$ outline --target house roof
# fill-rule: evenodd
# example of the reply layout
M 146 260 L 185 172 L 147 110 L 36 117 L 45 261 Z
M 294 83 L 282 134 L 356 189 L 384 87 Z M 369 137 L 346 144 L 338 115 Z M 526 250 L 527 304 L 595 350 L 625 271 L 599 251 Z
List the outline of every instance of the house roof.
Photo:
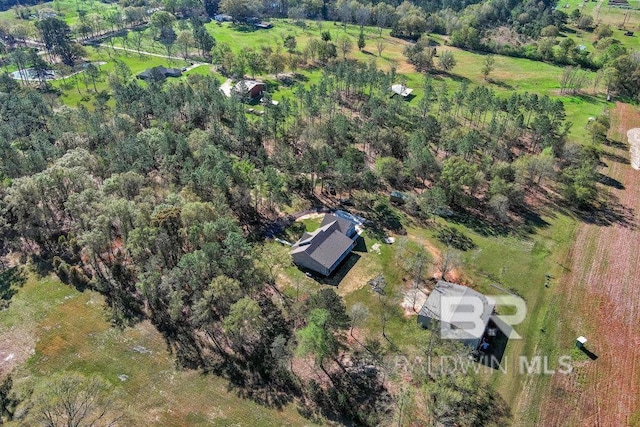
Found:
M 243 91 L 243 84 L 247 92 L 249 92 L 255 87 L 259 85 L 265 86 L 266 85 L 262 82 L 254 80 L 242 80 L 235 84 L 235 90 L 239 92 Z
M 162 66 L 158 66 L 156 67 L 149 68 L 138 74 L 138 77 L 144 79 L 151 78 L 154 74 L 156 72 L 166 77 L 178 77 L 182 75 L 182 71 L 177 68 L 169 68 Z
M 420 310 L 419 315 L 451 324 L 456 327 L 456 322 L 451 322 L 454 313 L 470 312 L 470 306 L 462 300 L 466 297 L 472 297 L 479 298 L 483 304 L 483 311 L 480 317 L 486 327 L 493 312 L 495 305 L 494 300 L 468 287 L 440 280 L 435 287 Z M 454 298 L 460 298 L 461 304 L 452 310 L 443 310 L 441 304 L 443 296 Z M 454 328 L 452 332 L 460 339 L 479 338 L 473 335 L 461 326 L 458 329 Z
M 346 235 L 349 230 L 354 224 L 346 218 L 340 217 L 334 214 L 326 214 L 323 219 L 321 226 L 322 227 L 329 224 L 333 222 L 337 222 L 337 228 L 341 233 Z
M 326 268 L 331 268 L 340 258 L 345 252 L 351 248 L 353 244 L 353 240 L 345 234 L 353 224 L 349 221 L 331 214 L 327 214 L 324 218 L 321 227 L 311 233 L 305 232 L 300 239 L 292 246 L 291 255 L 304 252 L 308 255 L 315 261 Z
M 403 97 L 406 97 L 410 95 L 413 91 L 413 89 L 407 87 L 401 84 L 395 84 L 391 86 L 391 91 Z

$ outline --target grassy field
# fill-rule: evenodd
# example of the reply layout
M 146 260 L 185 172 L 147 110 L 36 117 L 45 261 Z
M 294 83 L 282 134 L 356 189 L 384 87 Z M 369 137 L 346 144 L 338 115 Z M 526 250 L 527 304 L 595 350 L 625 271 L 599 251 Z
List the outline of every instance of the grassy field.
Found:
M 579 9 L 584 16 L 588 14 L 594 17 L 596 23 L 603 23 L 608 24 L 616 28 L 621 27 L 626 18 L 625 28 L 632 30 L 638 30 L 640 23 L 640 1 L 636 0 L 628 0 L 631 9 L 623 9 L 609 6 L 608 0 L 591 1 L 573 0 L 560 0 L 557 5 L 557 9 L 562 10 L 569 15 L 575 9 Z
M 51 277 L 40 280 L 31 275 L 26 283 L 13 298 L 10 308 L 0 312 L 0 338 L 19 328 L 24 334 L 32 334 L 34 347 L 26 350 L 32 354 L 27 362 L 14 372 L 14 382 L 20 390 L 25 390 L 40 379 L 57 372 L 74 371 L 89 375 L 97 374 L 113 384 L 116 390 L 122 394 L 121 402 L 126 416 L 126 425 L 189 426 L 197 425 L 242 426 L 305 425 L 309 423 L 290 406 L 280 410 L 267 408 L 237 396 L 224 379 L 194 371 L 184 371 L 176 369 L 174 356 L 168 352 L 164 338 L 147 321 L 123 331 L 113 328 L 107 320 L 102 297 L 94 292 L 81 293 Z M 119 379 L 120 375 L 127 375 L 126 380 Z
M 111 10 L 119 10 L 118 3 L 107 4 L 97 0 L 55 0 L 51 2 L 47 2 L 27 7 L 31 14 L 37 16 L 40 11 L 54 12 L 58 18 L 62 19 L 71 26 L 77 25 L 79 19 L 78 14 L 78 10 L 85 10 L 88 15 L 95 14 L 103 15 Z M 13 8 L 6 11 L 0 12 L 0 20 L 11 25 L 19 24 L 24 25 L 31 30 L 35 31 L 35 19 L 21 19 Z M 106 30 L 107 25 L 103 24 Z
M 181 68 L 189 64 L 185 61 L 138 54 L 133 52 L 115 51 L 105 47 L 101 47 L 97 49 L 92 47 L 87 47 L 87 60 L 94 62 L 105 62 L 105 64 L 98 66 L 101 72 L 101 76 L 96 82 L 95 89 L 92 82 L 85 78 L 84 73 L 80 73 L 70 77 L 65 80 L 56 80 L 53 84 L 54 87 L 61 89 L 62 93 L 61 100 L 66 105 L 75 107 L 82 103 L 91 109 L 93 101 L 97 92 L 108 90 L 107 75 L 115 69 L 115 64 L 114 60 L 119 60 L 125 63 L 129 68 L 133 76 L 143 71 L 148 68 L 162 65 Z M 204 67 L 201 71 L 197 68 L 191 71 L 191 73 L 205 73 L 208 67 Z

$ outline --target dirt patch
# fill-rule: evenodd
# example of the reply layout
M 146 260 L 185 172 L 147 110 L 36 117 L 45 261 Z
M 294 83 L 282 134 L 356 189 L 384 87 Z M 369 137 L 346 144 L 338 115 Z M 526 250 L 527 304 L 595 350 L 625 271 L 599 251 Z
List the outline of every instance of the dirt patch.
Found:
M 441 273 L 437 270 L 437 265 L 441 262 L 442 256 L 441 250 L 431 242 L 429 240 L 413 235 L 409 235 L 408 237 L 415 242 L 423 246 L 432 256 L 434 261 L 433 278 L 443 279 Z M 460 269 L 453 269 L 447 273 L 446 280 L 450 282 L 463 284 L 467 284 L 465 277 Z
M 403 301 L 401 305 L 403 306 L 405 316 L 417 315 L 427 299 L 427 294 L 422 290 L 413 288 L 408 290 L 403 293 Z
M 614 222 L 610 225 L 584 224 L 579 227 L 574 245 L 569 255 L 568 272 L 559 296 L 564 301 L 565 307 L 559 320 L 563 334 L 570 343 L 573 335 L 584 335 L 588 338 L 587 349 L 599 357 L 575 367 L 573 376 L 555 375 L 550 382 L 541 410 L 539 425 L 619 426 L 633 424 L 633 417 L 640 408 L 640 331 L 639 327 L 640 303 L 640 253 L 638 246 L 640 232 L 636 215 L 640 210 L 640 175 L 626 164 L 612 161 L 602 173 L 621 182 L 623 187 L 606 189 L 614 203 L 634 214 L 631 222 Z M 621 142 L 629 129 L 640 126 L 640 115 L 633 106 L 618 103 L 611 116 L 612 122 L 611 137 Z M 630 154 L 623 148 L 605 147 L 604 151 L 627 158 Z
M 9 374 L 13 369 L 26 361 L 35 351 L 35 340 L 33 331 L 30 331 L 25 328 L 15 327 L 5 331 L 0 330 L 0 379 Z
M 631 165 L 635 170 L 640 170 L 640 128 L 634 128 L 627 131 L 627 136 L 630 147 L 630 159 Z
M 297 221 L 300 221 L 308 219 L 319 219 L 324 217 L 325 215 L 325 213 L 309 213 L 311 214 L 306 214 L 301 216 L 297 218 Z

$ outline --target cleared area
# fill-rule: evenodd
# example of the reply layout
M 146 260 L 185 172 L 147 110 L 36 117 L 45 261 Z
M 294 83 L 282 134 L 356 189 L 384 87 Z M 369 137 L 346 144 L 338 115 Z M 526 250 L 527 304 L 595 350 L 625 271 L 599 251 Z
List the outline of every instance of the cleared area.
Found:
M 630 158 L 631 166 L 636 170 L 640 170 L 640 128 L 632 128 L 627 133 L 627 137 L 630 147 Z

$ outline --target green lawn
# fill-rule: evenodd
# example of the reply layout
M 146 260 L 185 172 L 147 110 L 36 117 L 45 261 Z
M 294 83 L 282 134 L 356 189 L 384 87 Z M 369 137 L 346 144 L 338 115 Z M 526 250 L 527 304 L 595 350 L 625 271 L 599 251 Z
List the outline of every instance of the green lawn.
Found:
M 14 383 L 21 390 L 25 390 L 41 379 L 58 372 L 75 371 L 88 375 L 98 374 L 114 385 L 115 389 L 122 394 L 121 403 L 125 407 L 126 425 L 182 426 L 187 425 L 241 425 L 245 426 L 308 425 L 307 421 L 298 415 L 293 405 L 286 407 L 281 411 L 264 407 L 239 397 L 228 388 L 226 380 L 196 371 L 176 370 L 174 355 L 168 352 L 164 339 L 148 321 L 122 331 L 112 327 L 104 310 L 104 300 L 99 294 L 89 291 L 81 293 L 54 278 L 38 279 L 31 275 L 26 284 L 14 297 L 8 310 L 0 312 L 0 337 L 17 327 L 23 328 L 25 332 L 32 333 L 35 341 L 35 351 L 28 361 L 14 373 Z M 120 374 L 128 377 L 124 382 L 119 378 Z
M 33 15 L 38 16 L 39 10 L 46 10 L 57 14 L 58 18 L 65 20 L 71 26 L 77 25 L 78 19 L 78 10 L 85 10 L 88 16 L 95 14 L 103 14 L 110 10 L 116 10 L 120 8 L 117 3 L 107 4 L 97 0 L 57 0 L 49 2 L 44 2 L 39 4 L 26 7 Z M 21 24 L 27 26 L 28 28 L 35 29 L 35 19 L 24 20 L 18 17 L 13 8 L 6 11 L 0 12 L 0 20 L 10 24 Z M 106 30 L 107 25 L 103 24 Z
M 66 82 L 61 79 L 54 82 L 53 86 L 62 89 L 61 101 L 66 105 L 75 107 L 82 103 L 89 108 L 93 108 L 92 106 L 97 89 L 98 92 L 109 89 L 107 79 L 107 75 L 113 71 L 115 67 L 114 60 L 121 60 L 131 69 L 132 77 L 148 68 L 161 65 L 181 68 L 189 64 L 181 60 L 171 60 L 163 58 L 122 51 L 114 51 L 109 48 L 103 47 L 97 49 L 87 46 L 88 60 L 94 62 L 105 62 L 105 64 L 98 66 L 101 72 L 101 76 L 96 82 L 95 89 L 92 82 L 85 79 L 84 73 L 80 73 L 74 76 L 67 78 Z M 207 66 L 202 66 L 190 71 L 193 73 L 207 73 Z

